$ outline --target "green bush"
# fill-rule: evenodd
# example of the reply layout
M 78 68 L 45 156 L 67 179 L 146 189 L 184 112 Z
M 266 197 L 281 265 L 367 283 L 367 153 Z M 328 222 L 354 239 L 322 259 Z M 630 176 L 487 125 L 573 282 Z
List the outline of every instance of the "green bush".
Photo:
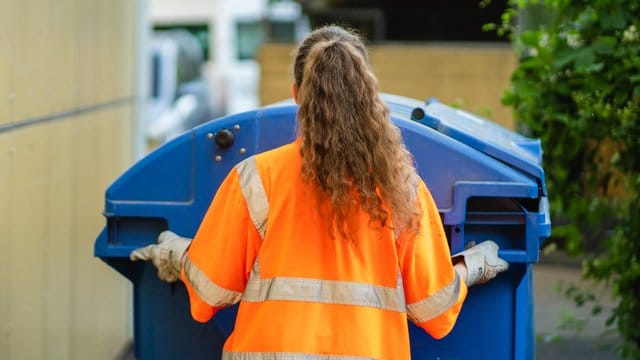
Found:
M 531 136 L 541 138 L 545 152 L 544 160 L 553 222 L 553 240 L 571 254 L 586 256 L 584 268 L 586 277 L 610 283 L 616 303 L 608 322 L 617 327 L 624 341 L 621 352 L 624 357 L 640 359 L 640 33 L 640 0 L 549 0 L 543 1 L 511 0 L 499 24 L 489 24 L 485 27 L 509 36 L 520 58 L 519 65 L 512 77 L 512 84 L 503 97 L 503 102 L 511 106 L 523 132 Z M 537 19 L 531 15 L 545 14 Z

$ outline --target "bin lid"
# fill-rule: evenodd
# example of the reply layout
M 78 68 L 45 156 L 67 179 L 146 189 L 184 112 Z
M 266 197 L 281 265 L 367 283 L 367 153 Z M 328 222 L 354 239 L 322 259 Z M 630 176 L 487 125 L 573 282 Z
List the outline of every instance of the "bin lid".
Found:
M 474 114 L 442 104 L 436 99 L 432 98 L 423 103 L 414 99 L 395 95 L 385 94 L 384 98 L 388 105 L 392 114 L 419 122 L 468 146 L 475 149 L 536 178 L 540 182 L 542 195 L 546 195 L 544 171 L 542 167 L 542 151 L 540 139 L 531 139 L 491 121 Z

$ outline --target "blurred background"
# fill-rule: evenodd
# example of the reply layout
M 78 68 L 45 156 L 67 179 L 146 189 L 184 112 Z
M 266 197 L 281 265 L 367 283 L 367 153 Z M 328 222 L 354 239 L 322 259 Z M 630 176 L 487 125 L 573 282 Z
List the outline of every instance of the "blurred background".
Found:
M 93 243 L 103 225 L 104 190 L 118 175 L 151 150 L 192 127 L 224 115 L 240 112 L 289 98 L 292 79 L 291 63 L 296 44 L 313 28 L 330 22 L 358 29 L 368 43 L 372 68 L 379 78 L 381 91 L 424 100 L 431 97 L 488 118 L 510 129 L 523 129 L 514 119 L 513 108 L 502 104 L 503 94 L 509 86 L 521 56 L 507 36 L 500 36 L 484 24 L 500 24 L 512 6 L 506 1 L 319 0 L 0 0 L 0 359 L 115 359 L 129 356 L 132 336 L 132 284 L 93 256 Z M 581 278 L 581 260 L 554 253 L 542 256 L 542 263 L 536 266 L 536 332 L 539 358 L 618 358 L 610 345 L 618 343 L 618 336 L 607 332 L 605 313 L 584 311 L 565 295 L 574 283 L 591 289 L 605 310 L 613 307 L 607 284 L 595 286 Z M 518 11 L 513 25 L 516 32 L 540 20 L 540 12 L 530 8 Z

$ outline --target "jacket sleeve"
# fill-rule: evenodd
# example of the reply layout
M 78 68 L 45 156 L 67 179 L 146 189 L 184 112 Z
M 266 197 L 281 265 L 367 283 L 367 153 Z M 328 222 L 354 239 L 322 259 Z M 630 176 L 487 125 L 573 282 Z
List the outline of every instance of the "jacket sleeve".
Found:
M 418 199 L 422 212 L 417 234 L 413 237 L 402 233 L 398 240 L 398 253 L 407 306 L 407 314 L 410 320 L 423 329 L 433 337 L 439 339 L 447 335 L 452 329 L 458 316 L 467 293 L 467 288 L 463 280 L 459 278 L 452 265 L 448 244 L 437 208 L 429 192 L 424 183 L 420 180 L 418 190 Z
M 206 322 L 220 309 L 240 301 L 262 239 L 251 221 L 248 211 L 247 205 L 240 188 L 238 172 L 234 167 L 220 186 L 187 252 L 181 275 L 188 292 L 192 317 L 199 322 Z

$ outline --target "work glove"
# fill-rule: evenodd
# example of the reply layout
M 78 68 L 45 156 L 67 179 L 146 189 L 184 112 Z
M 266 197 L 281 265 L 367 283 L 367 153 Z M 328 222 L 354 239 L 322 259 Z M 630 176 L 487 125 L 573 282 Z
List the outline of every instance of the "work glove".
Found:
M 495 277 L 499 273 L 508 270 L 508 263 L 498 256 L 498 245 L 490 239 L 477 245 L 471 247 L 452 256 L 452 260 L 454 264 L 463 258 L 467 271 L 467 278 L 465 282 L 467 286 L 484 283 Z
M 181 270 L 185 254 L 191 239 L 181 237 L 170 231 L 163 231 L 158 237 L 158 244 L 152 244 L 142 248 L 137 249 L 131 252 L 130 259 L 133 261 L 141 260 L 146 261 L 151 260 L 153 264 L 158 270 L 158 277 L 165 282 L 176 282 L 180 277 Z

